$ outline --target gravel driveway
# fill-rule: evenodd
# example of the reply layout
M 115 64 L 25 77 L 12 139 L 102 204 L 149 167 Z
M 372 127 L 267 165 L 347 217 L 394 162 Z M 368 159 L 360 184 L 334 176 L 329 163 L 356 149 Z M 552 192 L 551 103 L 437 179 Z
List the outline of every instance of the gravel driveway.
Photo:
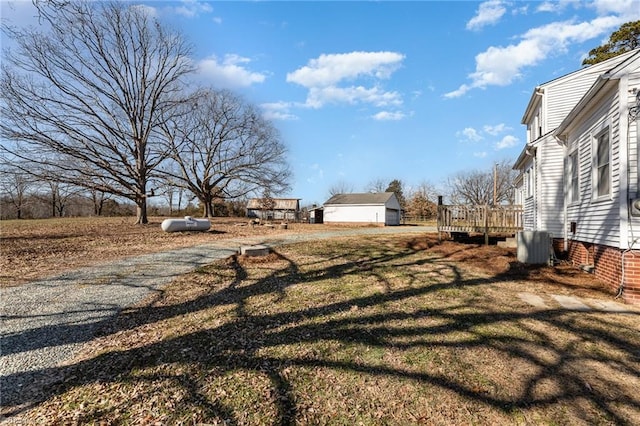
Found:
M 289 243 L 341 236 L 364 234 L 436 232 L 434 227 L 386 227 L 382 228 L 352 228 L 339 231 L 299 234 L 287 234 L 267 239 L 253 238 L 218 240 L 214 243 L 124 259 L 9 288 L 0 288 L 1 317 L 0 366 L 0 406 L 5 407 L 27 404 L 34 397 L 31 392 L 53 381 L 59 380 L 55 367 L 63 364 L 74 356 L 82 344 L 92 340 L 94 333 L 101 324 L 112 319 L 123 308 L 137 303 L 162 288 L 178 276 L 236 253 L 240 245 L 263 244 L 273 247 Z

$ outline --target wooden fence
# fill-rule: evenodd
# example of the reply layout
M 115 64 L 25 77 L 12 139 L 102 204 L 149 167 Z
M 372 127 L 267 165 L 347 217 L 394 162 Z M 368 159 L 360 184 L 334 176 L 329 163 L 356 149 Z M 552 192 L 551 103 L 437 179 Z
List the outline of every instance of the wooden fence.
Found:
M 487 205 L 481 206 L 457 205 L 438 205 L 437 224 L 438 232 L 459 233 L 483 233 L 487 242 L 489 234 L 506 233 L 515 233 L 523 228 L 523 207 L 518 205 L 504 206 L 491 206 Z

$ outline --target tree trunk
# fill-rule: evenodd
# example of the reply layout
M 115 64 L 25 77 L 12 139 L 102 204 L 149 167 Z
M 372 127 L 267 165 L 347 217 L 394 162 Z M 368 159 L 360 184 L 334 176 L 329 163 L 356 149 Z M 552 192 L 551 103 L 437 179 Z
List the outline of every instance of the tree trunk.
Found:
M 137 216 L 135 224 L 148 224 L 147 207 L 147 201 L 144 195 L 137 198 L 136 203 L 137 207 L 136 210 Z
M 214 213 L 213 200 L 211 199 L 206 199 L 208 200 L 203 200 L 204 208 L 205 209 L 204 213 L 204 217 L 207 218 L 212 218 L 214 217 Z

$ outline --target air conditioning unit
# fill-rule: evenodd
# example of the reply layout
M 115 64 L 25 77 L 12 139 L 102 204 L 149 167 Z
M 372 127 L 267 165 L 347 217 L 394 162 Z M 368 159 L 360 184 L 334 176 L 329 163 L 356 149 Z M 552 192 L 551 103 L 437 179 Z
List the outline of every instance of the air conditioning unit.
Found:
M 521 231 L 517 233 L 517 260 L 522 263 L 529 264 L 547 264 L 551 262 L 552 238 L 552 234 L 546 231 Z

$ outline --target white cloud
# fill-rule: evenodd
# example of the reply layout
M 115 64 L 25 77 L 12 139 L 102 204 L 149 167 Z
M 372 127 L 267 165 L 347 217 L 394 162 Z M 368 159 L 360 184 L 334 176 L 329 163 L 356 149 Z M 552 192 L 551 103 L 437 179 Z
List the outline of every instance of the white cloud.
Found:
M 396 106 L 402 104 L 401 96 L 396 92 L 386 92 L 377 87 L 367 88 L 360 86 L 352 86 L 344 88 L 332 86 L 326 87 L 310 88 L 306 102 L 306 106 L 313 108 L 319 108 L 327 104 L 335 104 L 340 103 L 355 104 L 359 102 L 368 103 L 378 107 L 384 107 L 392 105 Z
M 523 5 L 525 6 L 516 7 L 511 11 L 512 15 L 527 15 L 529 10 L 529 9 L 528 5 Z
M 275 103 L 265 103 L 260 105 L 263 111 L 263 117 L 268 120 L 298 120 L 298 117 L 290 112 L 291 104 L 286 102 L 277 102 Z
M 146 15 L 150 17 L 157 17 L 158 15 L 158 10 L 154 7 L 147 5 L 140 4 L 136 5 L 132 5 L 131 7 L 137 9 L 142 12 Z
M 511 130 L 511 128 L 506 126 L 503 122 L 499 124 L 495 125 L 487 125 L 483 126 L 483 128 L 484 132 L 489 134 L 493 136 L 495 136 L 505 131 L 510 130 Z
M 206 3 L 195 0 L 182 0 L 182 4 L 174 8 L 174 13 L 190 18 L 196 17 L 203 13 L 210 13 L 214 10 L 209 3 Z
M 399 68 L 405 56 L 394 52 L 353 52 L 344 54 L 323 54 L 319 58 L 310 60 L 308 65 L 288 74 L 286 78 L 287 82 L 293 82 L 308 88 L 322 86 L 331 86 L 343 80 L 350 80 L 364 76 L 370 76 L 379 79 L 389 78 L 392 73 Z
M 313 163 L 309 168 L 312 174 L 312 175 L 307 178 L 306 181 L 311 184 L 315 184 L 324 179 L 324 171 L 318 163 Z
M 536 9 L 537 12 L 556 12 L 563 9 L 564 7 L 562 2 L 556 1 L 544 1 L 540 3 Z
M 481 152 L 475 152 L 474 151 L 473 156 L 479 158 L 483 158 L 487 157 L 487 152 L 483 151 Z
M 446 98 L 455 98 L 460 97 L 467 93 L 468 91 L 472 89 L 472 87 L 466 84 L 462 84 L 459 88 L 453 91 L 447 93 L 443 95 Z
M 600 15 L 605 15 L 611 13 L 620 15 L 624 22 L 638 20 L 640 13 L 640 5 L 638 4 L 638 0 L 595 0 L 592 4 L 596 11 Z
M 511 135 L 507 135 L 501 139 L 503 140 L 498 141 L 495 146 L 496 150 L 500 150 L 512 147 L 517 145 L 519 141 L 520 140 L 516 137 Z
M 286 81 L 298 84 L 308 89 L 306 105 L 313 108 L 319 108 L 328 103 L 343 103 L 354 104 L 360 102 L 381 106 L 398 105 L 403 102 L 399 93 L 382 89 L 380 85 L 381 80 L 389 79 L 393 73 L 401 66 L 404 55 L 394 52 L 352 52 L 343 54 L 324 54 L 315 59 L 310 60 L 307 65 L 287 74 Z M 362 80 L 373 81 L 373 86 L 367 87 L 362 84 L 355 84 L 356 80 Z M 343 84 L 348 81 L 352 84 Z
M 490 0 L 480 4 L 476 16 L 467 22 L 466 28 L 470 30 L 478 30 L 488 25 L 495 25 L 502 17 L 507 12 L 503 1 L 499 0 Z
M 381 111 L 374 115 L 373 116 L 374 119 L 380 121 L 398 121 L 404 119 L 406 116 L 403 112 L 399 111 L 394 112 L 388 111 Z
M 445 94 L 444 98 L 453 98 L 462 96 L 472 89 L 477 88 L 483 89 L 492 85 L 505 86 L 510 84 L 521 76 L 523 68 L 534 66 L 552 56 L 566 51 L 568 47 L 575 43 L 580 43 L 606 34 L 617 28 L 629 19 L 628 15 L 612 16 L 601 16 L 590 21 L 580 22 L 571 21 L 555 22 L 532 29 L 523 34 L 519 43 L 501 47 L 490 46 L 487 50 L 476 55 L 476 70 L 467 77 L 471 80 L 471 84 L 463 84 L 456 90 Z M 640 18 L 640 8 L 634 13 Z
M 464 138 L 466 142 L 478 142 L 485 138 L 475 129 L 470 127 L 468 127 L 460 131 L 456 132 L 456 136 L 460 138 Z
M 213 83 L 216 87 L 234 89 L 234 88 L 247 87 L 253 84 L 264 82 L 267 74 L 249 71 L 244 65 L 250 63 L 250 59 L 234 54 L 227 54 L 221 63 L 215 55 L 200 61 L 197 65 L 199 74 Z

